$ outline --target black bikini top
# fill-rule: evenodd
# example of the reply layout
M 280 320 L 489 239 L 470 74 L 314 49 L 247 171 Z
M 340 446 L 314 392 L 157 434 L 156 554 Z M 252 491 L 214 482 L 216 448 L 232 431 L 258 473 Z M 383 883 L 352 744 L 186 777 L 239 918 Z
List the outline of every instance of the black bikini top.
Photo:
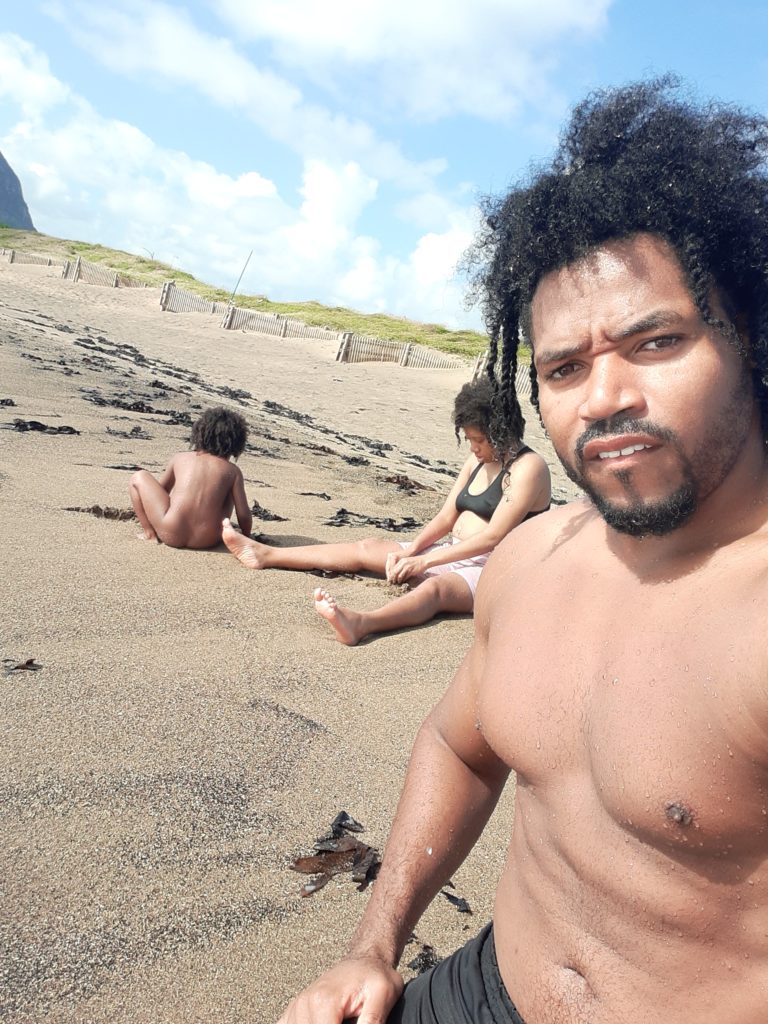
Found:
M 470 493 L 469 488 L 482 467 L 484 463 L 479 463 L 456 498 L 456 508 L 458 512 L 470 511 L 486 521 L 490 520 L 502 497 L 502 477 L 505 471 L 503 467 L 484 492 L 477 494 Z
M 509 466 L 523 454 L 532 451 L 528 446 L 522 446 L 510 462 L 505 465 L 485 490 L 478 494 L 470 493 L 469 488 L 484 463 L 479 463 L 456 498 L 456 508 L 458 512 L 470 511 L 489 522 L 502 498 L 502 488 L 503 476 L 508 470 Z M 529 512 L 525 517 L 524 521 L 549 509 L 549 504 L 546 508 Z

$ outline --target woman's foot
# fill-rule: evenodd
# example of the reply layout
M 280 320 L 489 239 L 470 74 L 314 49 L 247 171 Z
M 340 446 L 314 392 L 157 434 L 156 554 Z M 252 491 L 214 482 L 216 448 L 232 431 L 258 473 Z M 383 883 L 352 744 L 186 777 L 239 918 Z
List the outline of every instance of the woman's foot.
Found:
M 265 557 L 268 547 L 246 537 L 241 533 L 235 530 L 227 517 L 222 524 L 222 539 L 229 551 L 234 554 L 243 565 L 251 569 L 260 569 L 265 567 Z
M 345 644 L 351 646 L 356 645 L 366 634 L 360 628 L 360 617 L 357 613 L 338 607 L 334 598 L 325 590 L 318 587 L 314 592 L 315 611 L 329 622 L 336 634 L 336 639 Z

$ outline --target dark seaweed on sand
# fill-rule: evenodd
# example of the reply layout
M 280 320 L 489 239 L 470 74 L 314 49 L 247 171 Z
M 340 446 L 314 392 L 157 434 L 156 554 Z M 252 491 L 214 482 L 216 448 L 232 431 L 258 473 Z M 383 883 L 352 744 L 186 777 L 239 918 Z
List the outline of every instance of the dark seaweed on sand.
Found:
M 472 914 L 471 908 L 468 902 L 463 898 L 446 891 L 443 889 L 441 893 L 457 910 L 459 913 L 468 914 Z
M 136 425 L 129 431 L 123 431 L 107 427 L 106 432 L 111 435 L 132 440 L 136 439 L 147 440 L 151 439 L 152 435 L 143 430 L 142 426 Z
M 412 495 L 422 490 L 435 490 L 433 488 L 413 480 L 405 474 L 398 473 L 386 476 L 382 478 L 383 482 L 395 484 L 399 490 Z
M 167 422 L 172 425 L 184 425 L 191 426 L 193 422 L 192 416 L 189 412 L 171 409 L 167 410 L 160 409 L 140 399 L 130 400 L 118 397 L 106 398 L 93 388 L 82 389 L 84 400 L 101 407 L 110 407 L 136 413 L 159 415 L 167 418 Z
M 65 507 L 65 511 L 89 513 L 97 518 L 102 518 L 119 521 L 124 521 L 135 520 L 136 516 L 132 509 L 120 509 L 96 504 L 88 507 Z
M 285 522 L 287 521 L 286 517 L 283 517 L 276 513 L 271 512 L 260 505 L 258 501 L 254 500 L 250 510 L 253 517 L 263 521 L 272 521 Z
M 20 432 L 34 431 L 49 434 L 79 435 L 81 432 L 70 426 L 63 425 L 59 426 L 51 426 L 35 420 L 27 420 L 16 418 L 9 427 Z
M 423 943 L 419 952 L 412 960 L 407 963 L 407 967 L 419 974 L 422 974 L 436 966 L 444 959 L 438 955 L 432 946 Z
M 300 896 L 309 897 L 326 885 L 330 878 L 339 873 L 351 872 L 352 880 L 357 883 L 358 891 L 363 891 L 377 876 L 381 861 L 378 851 L 348 833 L 363 831 L 363 825 L 342 810 L 332 822 L 329 831 L 315 841 L 313 855 L 296 857 L 289 866 L 292 870 L 317 876 L 302 886 Z
M 35 658 L 29 658 L 22 662 L 14 663 L 13 659 L 3 659 L 4 667 L 4 675 L 7 676 L 14 672 L 24 671 L 33 672 L 40 671 L 44 666 L 35 660 Z
M 324 521 L 324 525 L 340 527 L 365 525 L 393 532 L 410 532 L 418 529 L 421 524 L 408 515 L 400 520 L 396 520 L 391 517 L 381 517 L 369 516 L 353 512 L 341 507 L 334 515 Z
M 365 578 L 353 572 L 347 572 L 324 569 L 314 569 L 312 570 L 307 570 L 307 574 L 326 579 L 337 579 L 342 578 L 361 581 Z

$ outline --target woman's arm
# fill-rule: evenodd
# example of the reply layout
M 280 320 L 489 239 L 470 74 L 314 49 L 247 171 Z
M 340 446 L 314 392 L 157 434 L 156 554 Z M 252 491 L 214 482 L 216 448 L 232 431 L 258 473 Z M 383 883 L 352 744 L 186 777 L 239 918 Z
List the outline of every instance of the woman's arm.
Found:
M 503 493 L 501 500 L 488 524 L 473 535 L 449 547 L 422 555 L 407 550 L 388 575 L 390 582 L 400 583 L 435 566 L 488 553 L 494 549 L 508 533 L 522 522 L 528 514 L 548 501 L 550 492 L 550 479 L 549 470 L 543 459 L 534 453 L 529 453 L 514 464 L 506 478 L 502 483 Z
M 409 543 L 409 547 L 402 552 L 395 552 L 395 562 L 402 558 L 416 554 L 446 536 L 452 529 L 455 524 L 459 514 L 456 508 L 456 499 L 479 462 L 471 455 L 465 462 L 440 510 L 420 531 Z

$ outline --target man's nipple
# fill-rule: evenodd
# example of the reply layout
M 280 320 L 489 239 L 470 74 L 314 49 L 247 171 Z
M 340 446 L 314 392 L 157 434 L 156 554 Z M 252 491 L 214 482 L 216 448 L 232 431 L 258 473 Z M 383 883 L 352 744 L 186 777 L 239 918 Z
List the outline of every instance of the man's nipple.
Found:
M 694 815 L 692 810 L 686 804 L 676 801 L 665 804 L 665 815 L 668 821 L 683 828 L 689 827 L 694 821 Z

